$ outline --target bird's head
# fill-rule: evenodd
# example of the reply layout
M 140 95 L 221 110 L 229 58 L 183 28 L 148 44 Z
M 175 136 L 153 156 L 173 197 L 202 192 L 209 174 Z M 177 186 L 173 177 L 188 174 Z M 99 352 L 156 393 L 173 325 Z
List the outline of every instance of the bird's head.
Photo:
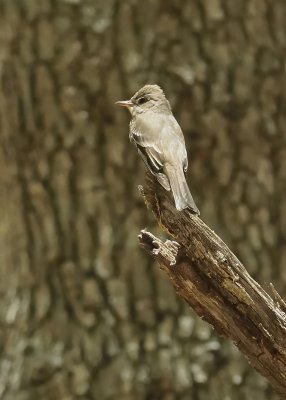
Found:
M 134 94 L 130 100 L 124 101 L 119 101 L 115 103 L 121 106 L 127 107 L 133 116 L 149 111 L 167 113 L 171 112 L 170 104 L 166 98 L 164 93 L 162 89 L 157 85 L 145 85 Z

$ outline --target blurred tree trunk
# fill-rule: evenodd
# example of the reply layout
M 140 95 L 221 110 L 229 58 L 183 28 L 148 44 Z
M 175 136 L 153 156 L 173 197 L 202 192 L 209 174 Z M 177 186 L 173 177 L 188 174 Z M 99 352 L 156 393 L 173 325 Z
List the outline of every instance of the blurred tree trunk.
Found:
M 207 325 L 192 316 L 145 254 L 137 248 L 137 235 L 140 228 L 151 224 L 137 191 L 137 185 L 142 183 L 144 167 L 128 141 L 128 114 L 114 108 L 114 101 L 128 97 L 144 83 L 155 82 L 163 85 L 191 148 L 189 153 L 191 188 L 204 220 L 220 234 L 262 284 L 273 280 L 280 293 L 285 293 L 286 231 L 285 179 L 286 175 L 286 84 L 285 80 L 286 4 L 283 0 L 236 0 L 144 1 L 96 0 L 0 0 L 0 182 L 1 332 L 0 397 L 6 400 L 63 399 L 229 399 L 274 398 L 265 381 L 247 366 L 246 362 L 230 344 L 220 341 Z

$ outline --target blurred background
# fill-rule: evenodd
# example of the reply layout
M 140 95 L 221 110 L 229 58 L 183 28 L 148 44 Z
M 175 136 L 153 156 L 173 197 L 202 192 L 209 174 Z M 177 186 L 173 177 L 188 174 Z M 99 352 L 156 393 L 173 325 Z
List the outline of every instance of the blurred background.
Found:
M 73 399 L 128 400 L 227 400 L 276 399 L 266 381 L 249 366 L 246 360 L 230 342 L 219 338 L 209 325 L 202 323 L 175 293 L 168 280 L 148 256 L 138 246 L 137 235 L 144 226 L 163 237 L 152 216 L 145 208 L 137 187 L 144 182 L 144 167 L 128 137 L 129 113 L 113 105 L 115 101 L 127 99 L 146 82 L 162 85 L 185 135 L 189 157 L 188 181 L 204 221 L 221 236 L 246 266 L 251 275 L 266 288 L 272 281 L 282 296 L 286 296 L 286 205 L 285 200 L 286 158 L 286 4 L 284 0 L 6 0 L 0 0 L 0 324 L 0 398 L 7 400 L 69 400 Z

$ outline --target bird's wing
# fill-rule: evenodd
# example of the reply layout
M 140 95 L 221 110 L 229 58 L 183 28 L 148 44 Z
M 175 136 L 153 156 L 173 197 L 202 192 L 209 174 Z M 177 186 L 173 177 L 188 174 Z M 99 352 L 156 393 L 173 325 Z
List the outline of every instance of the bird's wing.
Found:
M 145 164 L 150 170 L 154 174 L 162 172 L 163 162 L 163 157 L 162 151 L 158 148 L 157 143 L 156 137 L 152 140 L 141 131 L 141 132 L 133 127 L 130 132 L 130 139 L 132 143 L 136 145 L 138 152 L 142 158 Z
M 178 164 L 180 162 L 186 172 L 188 163 L 183 135 L 181 129 L 173 115 L 164 115 L 156 114 L 156 115 L 142 118 L 138 118 L 130 124 L 130 139 L 136 146 L 145 163 L 152 172 L 155 173 L 162 172 L 163 165 L 167 162 Z

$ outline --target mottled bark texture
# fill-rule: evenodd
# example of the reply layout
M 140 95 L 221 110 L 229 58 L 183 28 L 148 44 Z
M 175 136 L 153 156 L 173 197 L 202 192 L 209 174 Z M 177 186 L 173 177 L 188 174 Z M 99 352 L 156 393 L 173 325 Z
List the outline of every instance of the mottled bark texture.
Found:
M 249 367 L 235 347 L 219 339 L 209 326 L 194 316 L 142 250 L 138 250 L 137 235 L 141 226 L 152 227 L 136 187 L 144 180 L 144 167 L 128 140 L 128 115 L 114 106 L 116 100 L 127 98 L 145 82 L 161 84 L 169 97 L 175 114 L 185 134 L 190 162 L 188 180 L 204 221 L 220 235 L 261 283 L 272 281 L 280 294 L 285 294 L 286 270 L 286 204 L 284 200 L 286 171 L 286 84 L 285 80 L 286 0 L 145 0 L 0 0 L 0 234 L 0 289 L 1 293 L 0 316 L 0 397 L 6 400 L 61 399 L 162 399 L 237 400 L 258 398 L 263 400 L 275 398 L 267 382 Z
M 211 324 L 218 333 L 232 340 L 244 354 L 255 369 L 267 378 L 281 399 L 286 399 L 286 304 L 274 288 L 275 302 L 264 290 L 248 273 L 246 269 L 220 238 L 197 216 L 192 215 L 188 210 L 177 212 L 172 195 L 163 189 L 153 176 L 148 175 L 146 186 L 142 191 L 147 205 L 154 213 L 158 222 L 176 241 L 166 240 L 165 243 L 144 229 L 139 236 L 140 243 L 160 264 L 161 268 L 167 273 L 178 294 L 185 299 L 200 317 Z

